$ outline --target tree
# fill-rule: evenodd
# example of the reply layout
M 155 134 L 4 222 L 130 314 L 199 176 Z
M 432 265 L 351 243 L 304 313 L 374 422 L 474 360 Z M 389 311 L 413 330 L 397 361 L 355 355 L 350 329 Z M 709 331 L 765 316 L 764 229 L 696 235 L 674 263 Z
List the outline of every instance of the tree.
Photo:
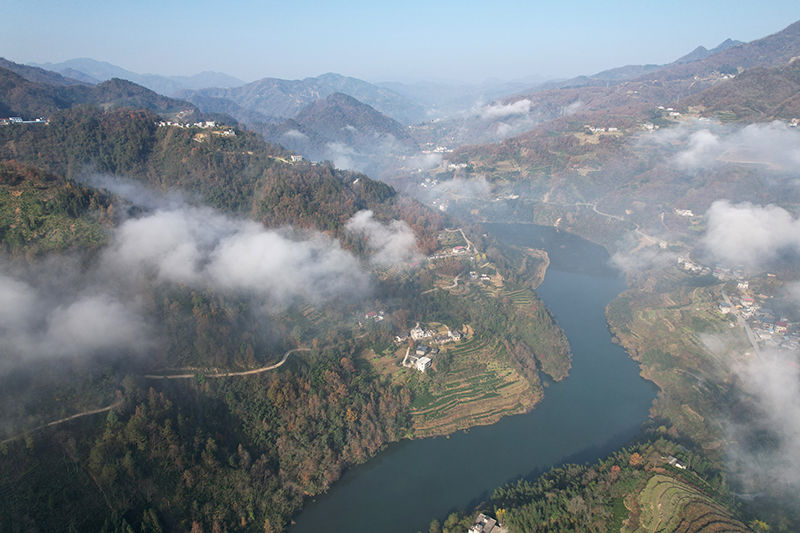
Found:
M 304 335 L 304 331 L 302 327 L 299 325 L 295 325 L 291 332 L 292 339 L 293 338 L 294 338 L 296 342 L 300 343 L 303 339 Z

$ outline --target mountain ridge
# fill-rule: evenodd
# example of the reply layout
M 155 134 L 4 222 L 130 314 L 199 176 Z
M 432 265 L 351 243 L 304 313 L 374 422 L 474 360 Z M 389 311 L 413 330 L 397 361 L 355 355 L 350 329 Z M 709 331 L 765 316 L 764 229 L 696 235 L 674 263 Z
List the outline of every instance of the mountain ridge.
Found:
M 361 80 L 332 73 L 327 73 L 316 77 L 311 77 L 300 80 L 287 80 L 276 78 L 265 78 L 234 88 L 209 88 L 195 91 L 185 90 L 175 93 L 175 97 L 197 102 L 197 95 L 229 100 L 244 108 L 256 111 L 276 123 L 293 117 L 308 104 L 337 92 L 346 94 L 372 107 L 385 115 L 405 124 L 410 124 L 427 117 L 424 107 L 391 90 Z

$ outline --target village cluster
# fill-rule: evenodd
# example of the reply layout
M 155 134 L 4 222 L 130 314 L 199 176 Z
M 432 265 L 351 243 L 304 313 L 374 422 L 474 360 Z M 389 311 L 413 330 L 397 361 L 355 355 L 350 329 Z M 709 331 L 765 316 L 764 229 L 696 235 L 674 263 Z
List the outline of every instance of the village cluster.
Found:
M 716 264 L 714 268 L 693 262 L 685 257 L 680 257 L 677 262 L 686 270 L 699 275 L 712 275 L 720 281 L 737 281 L 737 288 L 742 294 L 737 303 L 724 301 L 718 303 L 718 310 L 723 314 L 733 314 L 743 319 L 752 330 L 754 342 L 758 342 L 759 347 L 777 349 L 783 351 L 792 351 L 797 349 L 800 344 L 800 333 L 796 330 L 792 331 L 792 326 L 787 317 L 778 317 L 772 309 L 762 306 L 749 294 L 750 284 L 745 278 L 747 273 L 741 268 L 733 269 L 721 264 Z
M 800 345 L 800 333 L 796 330 L 790 331 L 791 325 L 786 317 L 777 318 L 773 310 L 760 305 L 751 297 L 745 295 L 740 298 L 738 304 L 719 302 L 719 310 L 724 314 L 734 313 L 746 321 L 753 331 L 754 336 L 761 348 L 770 348 L 782 351 L 795 351 Z M 747 291 L 750 284 L 746 281 L 739 281 L 738 288 L 742 291 Z
M 25 120 L 21 117 L 10 117 L 6 118 L 0 118 L 0 125 L 7 125 L 30 124 L 49 124 L 49 120 L 40 117 L 36 119 L 30 120 Z
M 204 129 L 213 129 L 212 134 L 228 137 L 233 137 L 237 135 L 233 129 L 221 126 L 217 126 L 216 122 L 212 121 L 203 121 L 192 123 L 185 123 L 169 121 L 161 121 L 156 124 L 160 127 L 197 128 Z
M 415 344 L 412 352 L 412 344 L 409 345 L 402 363 L 404 367 L 414 368 L 423 373 L 431 364 L 433 359 L 439 352 L 438 346 L 452 342 L 460 341 L 463 337 L 462 333 L 458 331 L 445 326 L 447 333 L 442 333 L 437 330 L 422 328 L 418 322 L 416 325 L 408 334 L 404 333 L 395 337 L 395 341 L 399 344 L 407 342 L 411 339 Z M 433 342 L 436 346 L 429 346 Z

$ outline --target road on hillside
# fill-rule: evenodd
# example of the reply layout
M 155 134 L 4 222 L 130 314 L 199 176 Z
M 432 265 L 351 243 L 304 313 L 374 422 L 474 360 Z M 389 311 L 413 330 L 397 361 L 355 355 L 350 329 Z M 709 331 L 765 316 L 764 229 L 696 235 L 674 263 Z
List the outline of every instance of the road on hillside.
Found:
M 241 376 L 256 374 L 275 369 L 283 365 L 292 353 L 300 351 L 311 351 L 311 348 L 296 348 L 286 352 L 283 357 L 278 363 L 269 366 L 247 371 L 209 374 L 205 374 L 204 377 L 209 378 L 217 378 Z M 189 379 L 194 378 L 199 374 L 194 373 L 190 374 L 170 375 L 155 375 L 149 374 L 142 377 L 150 379 Z
M 119 399 L 112 405 L 102 408 L 84 412 L 73 415 L 39 426 L 27 431 L 34 432 L 49 427 L 57 425 L 62 423 L 68 421 L 82 417 L 97 414 L 108 411 L 118 406 L 122 403 L 122 399 Z M 19 435 L 0 441 L 0 444 L 4 444 L 15 440 L 21 437 L 23 435 Z

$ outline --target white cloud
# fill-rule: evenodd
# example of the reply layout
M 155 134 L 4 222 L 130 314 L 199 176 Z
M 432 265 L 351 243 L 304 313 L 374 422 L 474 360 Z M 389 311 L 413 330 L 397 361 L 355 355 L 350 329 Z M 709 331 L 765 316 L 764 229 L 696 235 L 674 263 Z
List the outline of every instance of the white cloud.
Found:
M 577 112 L 583 105 L 582 101 L 578 100 L 567 106 L 563 109 L 563 115 L 571 115 Z
M 158 280 L 198 285 L 259 295 L 273 308 L 281 309 L 297 298 L 321 301 L 334 297 L 341 292 L 360 292 L 366 288 L 367 278 L 355 257 L 341 249 L 339 242 L 316 233 L 304 236 L 294 235 L 287 229 L 280 230 L 268 229 L 256 222 L 231 219 L 211 209 L 185 206 L 174 210 L 160 210 L 143 217 L 126 221 L 120 226 L 112 243 L 103 254 L 103 266 L 121 276 L 139 279 L 154 275 Z
M 286 137 L 287 137 L 291 139 L 301 140 L 303 139 L 307 139 L 307 135 L 304 134 L 298 130 L 293 129 L 286 132 L 281 136 Z
M 705 215 L 708 222 L 707 230 L 701 241 L 716 258 L 733 265 L 742 265 L 753 268 L 761 266 L 773 259 L 784 249 L 800 250 L 800 222 L 787 211 L 774 205 L 764 207 L 746 203 L 734 205 L 724 200 L 713 203 Z
M 706 168 L 715 164 L 717 159 L 724 151 L 722 144 L 718 136 L 706 129 L 692 133 L 689 138 L 689 147 L 677 155 L 676 158 L 677 165 L 684 169 L 691 170 Z
M 797 175 L 800 164 L 800 131 L 780 121 L 770 123 L 752 124 L 742 128 L 722 125 L 707 121 L 690 121 L 677 127 L 662 129 L 657 133 L 643 137 L 642 142 L 677 146 L 681 148 L 674 158 L 675 164 L 684 171 L 693 172 L 710 168 L 723 163 L 735 163 L 760 164 L 772 169 Z
M 413 231 L 404 221 L 394 220 L 387 224 L 382 224 L 373 218 L 373 212 L 369 210 L 362 210 L 355 214 L 345 225 L 346 229 L 356 234 L 365 236 L 372 251 L 372 262 L 383 265 L 390 265 L 414 260 L 418 254 L 416 247 L 416 237 Z
M 330 143 L 326 145 L 325 157 L 333 162 L 336 168 L 347 170 L 361 170 L 361 166 L 357 162 L 359 155 L 354 149 L 341 143 Z
M 796 354 L 776 353 L 762 353 L 761 357 L 739 368 L 737 373 L 754 411 L 747 421 L 730 421 L 728 427 L 733 444 L 729 452 L 733 469 L 745 483 L 751 483 L 747 490 L 761 490 L 776 483 L 792 486 L 800 482 L 800 464 L 797 460 L 800 455 L 800 367 Z M 758 445 L 753 444 L 754 435 L 758 435 Z
M 419 154 L 412 157 L 408 158 L 406 166 L 412 168 L 424 170 L 429 170 L 437 167 L 441 165 L 444 157 L 440 154 L 432 153 L 430 154 Z
M 493 120 L 514 115 L 525 115 L 530 112 L 531 102 L 529 99 L 524 99 L 508 104 L 485 105 L 481 107 L 479 113 L 482 119 Z
M 106 293 L 94 296 L 84 296 L 69 304 L 57 307 L 47 318 L 47 332 L 44 338 L 46 343 L 52 343 L 45 348 L 51 353 L 75 354 L 81 355 L 120 348 L 126 349 L 133 348 L 141 349 L 148 345 L 147 336 L 143 335 L 148 329 L 138 312 Z

